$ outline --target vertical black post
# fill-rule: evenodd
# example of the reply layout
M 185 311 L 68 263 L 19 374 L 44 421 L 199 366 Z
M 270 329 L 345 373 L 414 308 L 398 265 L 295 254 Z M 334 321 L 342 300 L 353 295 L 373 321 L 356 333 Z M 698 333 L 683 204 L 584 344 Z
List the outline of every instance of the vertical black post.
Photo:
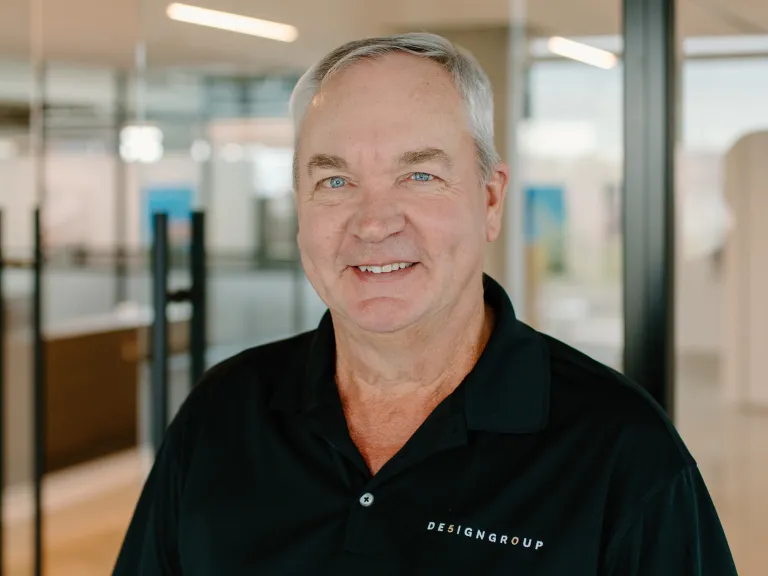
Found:
M 674 376 L 674 214 L 675 70 L 675 39 L 674 0 L 624 0 L 624 195 L 623 199 L 624 233 L 624 315 L 625 325 L 624 372 L 647 390 L 673 416 Z
M 47 129 L 46 116 L 47 91 L 47 66 L 43 52 L 43 2 L 30 2 L 33 8 L 31 26 L 34 38 L 32 44 L 33 54 L 32 58 L 34 75 L 33 85 L 33 97 L 30 104 L 30 133 L 32 148 L 32 155 L 35 159 L 35 178 L 37 208 L 34 213 L 34 262 L 33 266 L 34 278 L 33 301 L 33 424 L 34 450 L 34 508 L 35 512 L 34 533 L 34 576 L 43 576 L 43 538 L 42 483 L 45 467 L 46 432 L 45 427 L 45 408 L 46 404 L 43 339 L 42 330 L 42 251 L 41 209 L 45 206 L 46 196 Z
M 34 434 L 35 454 L 34 467 L 35 471 L 34 486 L 35 516 L 35 576 L 41 576 L 43 572 L 43 530 L 42 485 L 46 467 L 46 381 L 43 330 L 42 320 L 43 316 L 43 286 L 42 282 L 43 264 L 43 256 L 41 218 L 41 212 L 39 207 L 34 214 L 34 261 L 33 265 L 34 275 L 33 308 L 34 368 Z
M 151 380 L 152 390 L 152 440 L 156 453 L 162 443 L 168 420 L 168 332 L 167 316 L 169 256 L 168 239 L 168 214 L 154 214 L 153 221 L 153 251 L 152 264 L 154 317 L 152 335 L 152 376 Z
M 192 316 L 190 330 L 190 345 L 191 367 L 190 371 L 191 389 L 199 382 L 203 375 L 206 367 L 207 331 L 206 320 L 207 322 L 206 265 L 205 227 L 205 213 L 197 211 L 192 214 L 191 270 L 191 280 L 192 284 L 191 293 Z
M 6 349 L 5 344 L 6 325 L 4 283 L 3 221 L 3 214 L 0 210 L 0 576 L 4 573 L 4 553 L 3 538 L 4 534 L 3 517 L 3 498 L 5 486 L 5 384 L 5 373 L 6 369 L 5 358 Z

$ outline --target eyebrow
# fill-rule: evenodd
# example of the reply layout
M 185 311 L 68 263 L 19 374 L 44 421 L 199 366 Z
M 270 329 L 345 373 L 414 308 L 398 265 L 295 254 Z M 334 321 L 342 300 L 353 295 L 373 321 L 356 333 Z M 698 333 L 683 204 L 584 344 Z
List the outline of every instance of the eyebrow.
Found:
M 446 166 L 451 168 L 452 162 L 449 156 L 444 150 L 437 148 L 425 148 L 420 150 L 404 152 L 400 157 L 398 161 L 401 166 L 407 166 L 420 164 L 432 161 L 436 161 L 440 162 Z
M 333 155 L 323 154 L 315 154 L 308 161 L 307 167 L 310 177 L 314 171 L 318 169 L 324 169 L 347 170 L 349 165 L 347 163 L 342 157 Z
M 400 155 L 397 162 L 401 166 L 409 166 L 416 165 L 432 161 L 437 161 L 442 163 L 448 167 L 452 167 L 452 161 L 446 152 L 441 149 L 431 147 L 413 151 L 408 151 Z M 326 154 L 315 154 L 309 160 L 307 164 L 307 169 L 310 177 L 315 170 L 321 169 L 348 170 L 348 165 L 345 159 L 339 156 Z

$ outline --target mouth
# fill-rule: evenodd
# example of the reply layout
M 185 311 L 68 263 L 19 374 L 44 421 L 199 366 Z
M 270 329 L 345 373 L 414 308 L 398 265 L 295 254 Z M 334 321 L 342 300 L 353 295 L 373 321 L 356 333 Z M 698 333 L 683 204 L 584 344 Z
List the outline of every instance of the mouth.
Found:
M 364 273 L 381 274 L 386 274 L 409 268 L 415 264 L 411 262 L 396 262 L 382 265 L 360 265 L 355 267 Z
M 379 281 L 394 280 L 409 275 L 418 264 L 417 262 L 391 262 L 393 263 L 370 265 L 359 265 L 350 267 L 358 278 L 369 281 Z

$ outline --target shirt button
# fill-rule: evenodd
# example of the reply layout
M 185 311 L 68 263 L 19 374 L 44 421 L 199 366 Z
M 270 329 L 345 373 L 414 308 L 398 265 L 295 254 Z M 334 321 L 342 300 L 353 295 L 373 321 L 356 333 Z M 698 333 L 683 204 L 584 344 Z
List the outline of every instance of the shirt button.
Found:
M 374 500 L 374 496 L 370 493 L 365 493 L 367 494 L 362 495 L 359 500 L 360 504 L 364 507 L 369 507 L 373 504 Z

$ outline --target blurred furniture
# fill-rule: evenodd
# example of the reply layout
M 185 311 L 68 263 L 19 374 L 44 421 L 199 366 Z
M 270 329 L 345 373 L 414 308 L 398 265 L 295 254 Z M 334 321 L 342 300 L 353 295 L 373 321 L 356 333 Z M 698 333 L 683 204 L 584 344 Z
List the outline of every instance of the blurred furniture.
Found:
M 137 309 L 127 312 L 118 312 L 78 319 L 46 331 L 47 433 L 46 456 L 48 473 L 137 446 L 139 434 L 139 385 L 142 375 L 142 366 L 148 359 L 151 313 L 145 309 Z M 6 335 L 7 373 L 6 405 L 7 409 L 7 484 L 16 484 L 30 481 L 32 474 L 33 442 L 32 431 L 31 336 L 25 322 L 28 299 L 16 298 L 6 302 L 9 319 L 9 329 Z M 188 319 L 183 315 L 169 315 L 169 338 L 171 353 L 176 354 L 184 352 L 187 346 Z
M 47 472 L 53 471 L 135 446 L 137 441 L 137 397 L 136 388 L 140 372 L 140 359 L 137 355 L 139 328 L 114 325 L 95 330 L 86 330 L 49 336 L 46 341 L 47 421 Z

